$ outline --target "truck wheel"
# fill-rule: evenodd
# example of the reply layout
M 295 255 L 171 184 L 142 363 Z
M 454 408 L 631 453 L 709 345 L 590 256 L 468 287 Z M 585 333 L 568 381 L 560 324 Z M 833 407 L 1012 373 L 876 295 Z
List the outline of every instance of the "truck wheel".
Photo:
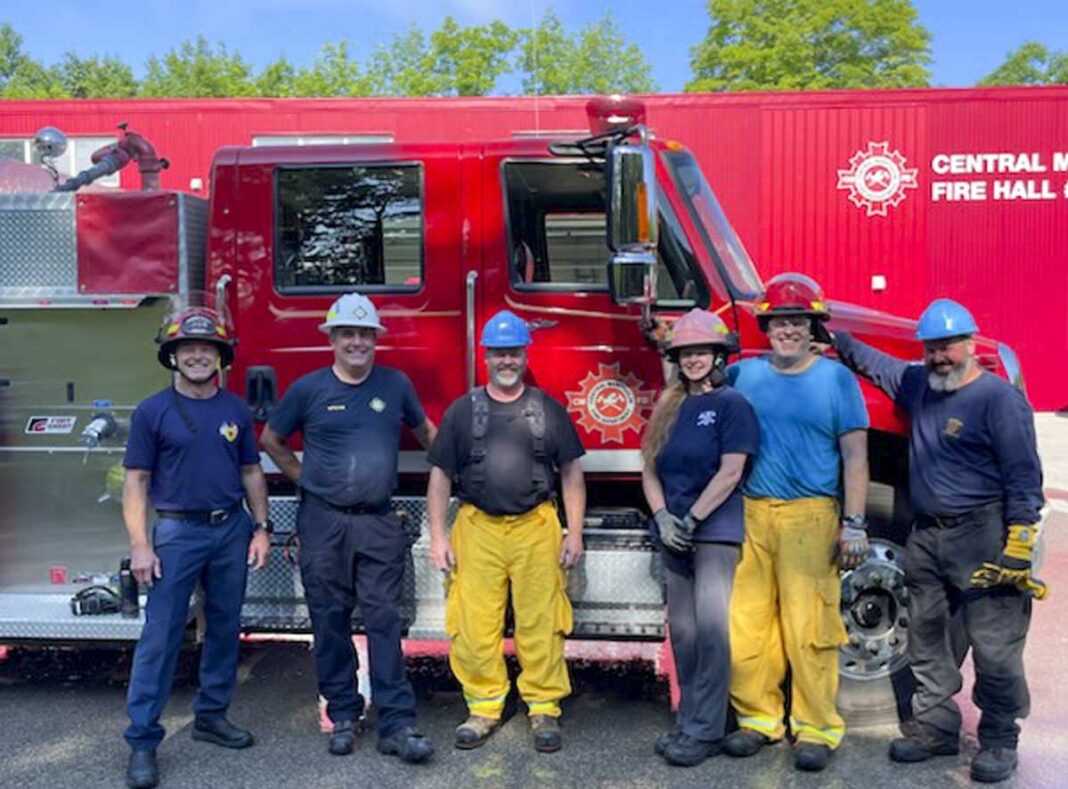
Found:
M 873 537 L 871 557 L 859 568 L 843 573 L 841 610 L 849 641 L 840 651 L 840 682 L 838 705 L 842 715 L 853 727 L 898 722 L 907 708 L 913 685 L 912 673 L 908 666 L 907 647 L 909 619 L 901 549 L 897 544 Z

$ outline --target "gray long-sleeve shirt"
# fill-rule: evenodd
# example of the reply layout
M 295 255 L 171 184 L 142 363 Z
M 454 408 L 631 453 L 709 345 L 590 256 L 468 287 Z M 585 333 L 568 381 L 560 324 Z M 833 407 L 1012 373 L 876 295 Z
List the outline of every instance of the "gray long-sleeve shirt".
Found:
M 835 333 L 835 348 L 844 364 L 880 387 L 910 417 L 910 499 L 915 513 L 936 516 L 955 516 L 998 501 L 1003 503 L 1005 523 L 1037 523 L 1043 502 L 1041 464 L 1037 453 L 1033 412 L 1024 395 L 1009 383 L 985 371 L 973 382 L 953 392 L 940 392 L 930 388 L 925 365 L 904 362 L 865 344 L 844 331 Z

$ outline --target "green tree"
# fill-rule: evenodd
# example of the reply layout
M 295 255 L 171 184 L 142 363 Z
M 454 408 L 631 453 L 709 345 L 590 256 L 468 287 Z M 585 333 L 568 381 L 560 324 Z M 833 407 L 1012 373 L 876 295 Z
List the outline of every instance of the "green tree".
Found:
M 266 65 L 255 77 L 253 81 L 255 95 L 263 97 L 288 97 L 296 94 L 295 82 L 297 74 L 295 69 L 283 55 L 276 60 Z
M 406 33 L 395 35 L 389 46 L 378 45 L 371 57 L 368 72 L 374 94 L 388 96 L 422 96 L 445 95 L 448 91 L 448 78 L 439 72 L 435 55 L 424 33 L 413 24 Z
M 22 49 L 23 37 L 7 22 L 0 26 L 0 98 L 61 98 L 66 95 L 57 71 L 33 60 Z
M 1052 52 L 1044 45 L 1035 41 L 1029 41 L 1009 53 L 1003 63 L 991 73 L 979 81 L 978 85 L 1059 85 L 1068 84 L 1068 52 Z
M 311 67 L 300 69 L 294 81 L 294 96 L 320 96 L 333 97 L 370 95 L 372 91 L 372 80 L 360 70 L 358 62 L 350 57 L 348 41 L 343 39 L 336 43 L 327 43 L 321 49 Z
M 82 58 L 71 52 L 67 52 L 58 68 L 59 79 L 66 94 L 74 98 L 124 98 L 137 95 L 138 85 L 130 67 L 116 58 L 108 56 L 101 58 L 94 56 Z
M 519 35 L 500 20 L 496 20 L 487 25 L 462 27 L 448 15 L 438 30 L 430 35 L 430 50 L 435 72 L 445 83 L 445 94 L 467 96 L 487 95 L 493 91 L 499 77 L 511 71 L 511 57 Z
M 249 96 L 255 93 L 250 67 L 236 51 L 231 54 L 221 41 L 213 48 L 203 36 L 198 36 L 196 40 L 183 42 L 179 48 L 170 50 L 160 59 L 154 56 L 149 58 L 141 91 L 143 95 L 153 97 L 216 97 Z
M 687 91 L 897 88 L 929 85 L 930 34 L 919 22 L 911 0 L 708 0 L 707 7 L 712 23 L 706 38 L 691 49 L 692 80 L 685 86 Z
M 566 94 L 623 93 L 642 93 L 656 90 L 651 67 L 635 44 L 626 42 L 610 14 L 585 26 L 575 34 L 569 34 L 551 8 L 536 28 L 523 30 L 520 35 L 518 66 L 523 73 L 522 85 L 525 93 Z

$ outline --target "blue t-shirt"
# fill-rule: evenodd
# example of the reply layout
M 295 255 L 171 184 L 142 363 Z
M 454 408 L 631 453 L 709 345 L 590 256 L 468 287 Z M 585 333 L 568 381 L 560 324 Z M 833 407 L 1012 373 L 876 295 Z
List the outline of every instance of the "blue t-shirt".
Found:
M 844 362 L 875 383 L 910 416 L 909 479 L 911 505 L 916 514 L 956 516 L 994 502 L 1003 502 L 1005 523 L 1037 523 L 1043 502 L 1041 463 L 1037 452 L 1033 413 L 1023 393 L 1003 379 L 985 372 L 972 382 L 953 392 L 938 392 L 928 385 L 928 371 L 923 364 L 910 364 L 868 346 L 845 332 L 836 332 L 835 347 Z
M 408 376 L 398 370 L 377 365 L 361 384 L 347 384 L 338 379 L 331 367 L 316 370 L 295 381 L 269 419 L 269 426 L 284 438 L 299 430 L 302 434 L 304 447 L 300 485 L 304 489 L 338 506 L 364 506 L 376 508 L 387 504 L 397 484 L 397 468 L 401 426 L 418 427 L 427 419 Z
M 238 503 L 245 495 L 240 467 L 260 463 L 255 434 L 247 404 L 231 393 L 221 389 L 209 399 L 191 399 L 169 387 L 144 400 L 133 413 L 124 460 L 125 468 L 151 471 L 149 494 L 153 506 L 158 509 L 192 511 L 229 508 Z M 195 429 L 188 424 L 183 412 Z
M 741 453 L 754 457 L 759 445 L 759 427 L 753 408 L 742 395 L 728 387 L 721 387 L 709 393 L 688 396 L 680 405 L 677 419 L 665 444 L 656 459 L 656 472 L 664 492 L 667 509 L 679 518 L 684 516 L 720 468 L 722 455 L 726 453 Z M 695 537 L 697 541 L 739 543 L 744 540 L 744 514 L 740 483 L 726 500 L 699 525 Z
M 839 439 L 843 434 L 868 427 L 869 419 L 859 385 L 853 374 L 839 363 L 820 357 L 800 374 L 781 373 L 772 366 L 769 355 L 740 361 L 727 369 L 730 382 L 754 406 L 760 426 L 760 452 L 747 479 L 744 492 L 751 497 L 790 499 L 813 497 L 838 497 L 840 493 L 841 460 Z

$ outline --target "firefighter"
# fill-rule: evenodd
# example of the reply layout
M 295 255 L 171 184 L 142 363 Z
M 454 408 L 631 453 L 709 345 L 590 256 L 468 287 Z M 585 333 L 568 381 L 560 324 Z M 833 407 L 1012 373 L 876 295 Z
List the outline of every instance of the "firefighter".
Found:
M 408 544 L 402 524 L 389 503 L 396 484 L 401 425 L 407 425 L 423 447 L 429 446 L 436 428 L 426 417 L 410 380 L 398 370 L 375 364 L 376 339 L 386 332 L 370 299 L 355 292 L 336 299 L 318 329 L 329 336 L 334 355 L 333 364 L 312 372 L 294 382 L 270 417 L 261 437 L 263 447 L 288 479 L 298 486 L 301 497 L 296 526 L 300 544 L 300 568 L 314 636 L 314 654 L 320 694 L 327 699 L 327 714 L 333 725 L 327 750 L 335 756 L 353 752 L 357 724 L 363 713 L 364 699 L 357 693 L 351 619 L 357 599 L 361 607 L 368 645 L 372 699 L 378 711 L 378 750 L 411 763 L 426 762 L 434 754 L 431 743 L 415 727 L 415 696 L 406 675 L 401 640 L 404 624 L 398 607 Z M 286 444 L 287 437 L 300 430 L 305 450 L 301 461 Z
M 667 351 L 668 358 L 678 365 L 679 377 L 659 398 L 642 442 L 644 494 L 654 518 L 665 567 L 669 629 L 681 694 L 676 726 L 658 739 L 654 750 L 672 764 L 693 767 L 718 752 L 725 731 L 730 677 L 729 605 L 732 585 L 744 532 L 743 505 L 740 486 L 749 459 L 757 453 L 760 432 L 753 409 L 745 397 L 725 385 L 728 354 L 734 348 L 722 319 L 696 308 L 674 322 Z
M 937 755 L 956 755 L 962 716 L 953 697 L 961 689 L 960 654 L 955 656 L 945 636 L 950 624 L 962 612 L 967 645 L 972 648 L 976 679 L 973 698 L 982 713 L 978 729 L 979 749 L 971 763 L 971 778 L 991 783 L 1007 779 L 1017 766 L 1018 719 L 1029 714 L 1029 697 L 1022 656 L 1031 615 L 1031 598 L 1045 596 L 1045 586 L 1031 577 L 1031 564 L 1044 499 L 1032 410 L 1022 392 L 979 366 L 975 351 L 976 320 L 961 304 L 938 298 L 920 315 L 916 335 L 924 346 L 924 365 L 909 364 L 884 354 L 840 331 L 833 344 L 844 362 L 879 386 L 910 418 L 909 486 L 915 524 L 906 546 L 905 564 L 910 613 L 909 656 L 916 684 L 912 700 L 913 719 L 902 726 L 904 737 L 893 741 L 888 755 L 897 762 L 920 762 Z
M 450 666 L 462 686 L 470 717 L 455 730 L 455 747 L 468 750 L 482 745 L 498 727 L 510 685 L 502 650 L 505 611 L 511 589 L 516 652 L 522 669 L 516 684 L 528 708 L 535 749 L 545 752 L 557 751 L 563 744 L 559 726 L 560 702 L 572 689 L 563 653 L 564 637 L 572 628 L 572 608 L 566 594 L 564 570 L 575 566 L 583 554 L 582 530 L 585 504 L 585 485 L 579 459 L 585 452 L 565 408 L 538 388 L 524 384 L 530 333 L 523 320 L 506 310 L 493 315 L 480 335 L 489 382 L 450 404 L 428 457 L 431 467 L 427 498 L 431 535 L 430 559 L 437 569 L 452 573 L 446 607 L 446 629 L 451 639 Z M 459 509 L 450 535 L 445 534 L 448 504 L 454 478 L 458 483 Z M 558 470 L 568 531 L 564 538 L 556 507 L 554 477 Z
M 812 352 L 812 339 L 827 332 L 821 323 L 830 317 L 817 284 L 797 273 L 773 277 L 757 307 L 757 318 L 771 345 L 771 354 L 742 361 L 728 368 L 729 380 L 753 404 L 760 426 L 760 452 L 744 485 L 746 533 L 731 602 L 730 639 L 732 654 L 731 698 L 741 727 L 723 740 L 726 753 L 743 758 L 785 735 L 783 682 L 789 664 L 791 676 L 790 728 L 795 744 L 795 767 L 808 771 L 823 770 L 844 736 L 844 723 L 837 710 L 838 648 L 847 641 L 839 609 L 841 592 L 834 554 L 843 568 L 857 567 L 869 554 L 864 506 L 868 481 L 867 440 L 868 415 L 856 378 L 843 366 Z M 844 511 L 838 504 L 844 486 Z
M 134 657 L 127 699 L 130 724 L 124 735 L 132 749 L 126 778 L 130 787 L 151 787 L 159 783 L 155 751 L 165 732 L 158 720 L 169 698 L 192 593 L 199 580 L 203 588 L 205 628 L 192 738 L 231 748 L 244 748 L 253 744 L 253 734 L 228 722 L 226 714 L 236 683 L 241 611 L 248 567 L 263 568 L 270 551 L 267 491 L 248 408 L 238 397 L 218 387 L 216 375 L 232 363 L 233 350 L 228 323 L 218 311 L 177 302 L 166 317 L 157 337 L 159 363 L 176 373 L 173 385 L 144 400 L 133 413 L 124 461 L 123 514 L 130 540 L 131 570 L 138 582 L 149 587 L 145 623 Z M 151 532 L 147 528 L 150 502 L 157 516 Z M 252 520 L 241 505 L 247 497 Z

